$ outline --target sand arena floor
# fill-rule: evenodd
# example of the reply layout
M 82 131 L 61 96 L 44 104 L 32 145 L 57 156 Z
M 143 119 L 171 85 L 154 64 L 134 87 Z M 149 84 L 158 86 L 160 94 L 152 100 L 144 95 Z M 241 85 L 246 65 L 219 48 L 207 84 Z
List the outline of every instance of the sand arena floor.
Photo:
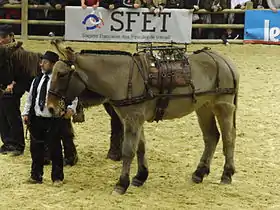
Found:
M 219 181 L 222 173 L 224 158 L 222 152 L 222 141 L 219 142 L 211 167 L 211 172 L 202 184 L 193 184 L 190 180 L 192 173 L 195 169 L 201 155 L 203 148 L 202 136 L 194 113 L 183 118 L 177 120 L 146 124 L 145 126 L 150 175 L 144 186 L 140 188 L 130 187 L 125 195 L 116 197 L 111 195 L 112 190 L 119 176 L 121 163 L 105 159 L 109 145 L 109 119 L 102 106 L 86 109 L 86 122 L 82 124 L 75 124 L 76 142 L 80 160 L 75 167 L 65 167 L 65 184 L 59 188 L 53 187 L 50 178 L 50 166 L 45 167 L 44 183 L 40 185 L 31 185 L 25 183 L 29 175 L 31 161 L 29 149 L 29 140 L 26 140 L 26 150 L 24 155 L 19 157 L 0 156 L 0 209 L 101 209 L 226 209 L 280 209 L 280 180 L 279 176 L 280 168 L 280 135 L 279 131 L 280 83 L 279 47 L 275 46 L 249 45 L 233 45 L 229 46 L 217 45 L 207 45 L 212 48 L 232 58 L 238 66 L 241 75 L 237 121 L 237 132 L 235 161 L 237 172 L 233 177 L 233 183 L 229 185 L 220 185 Z M 75 50 L 86 49 L 105 49 L 134 50 L 134 46 L 127 44 L 116 44 L 70 43 Z M 26 49 L 43 52 L 51 47 L 48 41 L 30 41 L 23 44 Z M 205 45 L 193 45 L 189 47 L 189 51 L 200 49 Z M 133 163 L 132 174 L 136 173 L 136 162 Z

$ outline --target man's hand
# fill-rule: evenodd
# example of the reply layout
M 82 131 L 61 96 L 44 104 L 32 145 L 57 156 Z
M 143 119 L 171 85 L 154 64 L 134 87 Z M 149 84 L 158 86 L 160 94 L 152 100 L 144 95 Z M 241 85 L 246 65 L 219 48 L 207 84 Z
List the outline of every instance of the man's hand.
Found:
M 65 119 L 69 119 L 74 115 L 74 111 L 70 108 L 68 108 L 64 116 Z
M 60 4 L 56 4 L 55 7 L 56 9 L 60 10 L 62 7 L 62 5 Z
M 83 4 L 81 5 L 83 9 L 86 9 L 87 7 L 87 5 L 85 4 Z
M 194 5 L 193 7 L 195 11 L 199 10 L 199 6 L 198 5 Z
M 140 8 L 140 4 L 134 4 L 134 6 L 133 4 L 134 8 Z
M 160 9 L 159 8 L 155 8 L 154 13 L 155 14 L 159 14 L 160 13 Z
M 96 3 L 96 4 L 92 6 L 94 9 L 98 7 L 99 7 L 99 2 Z
M 17 83 L 13 81 L 13 82 L 6 87 L 5 92 L 8 93 L 12 93 L 13 91 L 14 85 Z
M 275 13 L 277 13 L 279 11 L 275 8 L 271 8 L 271 10 Z
M 109 7 L 109 9 L 113 10 L 115 7 L 113 4 L 110 4 Z
M 27 125 L 29 124 L 29 120 L 28 115 L 24 115 L 23 118 L 23 122 L 26 126 Z

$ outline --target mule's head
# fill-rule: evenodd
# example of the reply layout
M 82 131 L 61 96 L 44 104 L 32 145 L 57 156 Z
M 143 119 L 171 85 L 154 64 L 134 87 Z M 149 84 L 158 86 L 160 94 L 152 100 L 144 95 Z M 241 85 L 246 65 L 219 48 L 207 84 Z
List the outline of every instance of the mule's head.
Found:
M 58 52 L 65 60 L 61 60 L 57 61 L 53 68 L 52 78 L 48 96 L 47 101 L 47 106 L 50 112 L 55 116 L 61 116 L 62 112 L 64 112 L 67 105 L 76 98 L 75 97 L 79 96 L 82 91 L 86 89 L 87 83 L 87 77 L 78 66 L 75 61 L 75 53 L 71 48 L 62 46 L 62 41 L 52 41 L 52 43 L 56 48 Z
M 21 42 L 13 42 L 13 43 L 2 45 L 0 45 L 0 70 L 7 70 L 10 66 L 9 62 L 13 53 L 19 49 L 20 49 L 23 43 Z

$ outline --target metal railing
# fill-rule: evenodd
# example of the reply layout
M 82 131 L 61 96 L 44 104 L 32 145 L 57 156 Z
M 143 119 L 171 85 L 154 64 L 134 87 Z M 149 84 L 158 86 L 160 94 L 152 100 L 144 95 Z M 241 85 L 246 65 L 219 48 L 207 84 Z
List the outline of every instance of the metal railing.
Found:
M 21 24 L 21 35 L 15 37 L 24 40 L 42 40 L 53 39 L 54 37 L 44 36 L 32 36 L 28 35 L 28 24 L 45 25 L 59 25 L 63 26 L 65 23 L 65 21 L 45 20 L 28 20 L 28 13 L 29 9 L 36 9 L 40 10 L 45 9 L 56 10 L 54 8 L 42 5 L 35 6 L 33 5 L 29 5 L 27 0 L 19 4 L 14 5 L 6 4 L 1 7 L 2 8 L 21 9 L 21 20 L 17 19 L 0 19 L 0 23 L 13 24 Z M 222 28 L 243 29 L 245 24 L 192 24 L 192 28 L 210 28 L 215 29 Z M 239 9 L 227 9 L 217 12 L 211 12 L 204 10 L 200 10 L 193 12 L 196 14 L 213 14 L 236 13 L 245 13 L 245 10 Z M 211 39 L 213 40 L 205 39 L 193 39 L 191 43 L 222 43 L 222 40 Z M 230 40 L 230 43 L 243 43 L 243 40 Z M 247 9 L 252 9 L 252 5 L 247 3 Z M 56 36 L 55 38 L 62 38 L 64 37 Z M 62 12 L 65 9 L 61 9 Z

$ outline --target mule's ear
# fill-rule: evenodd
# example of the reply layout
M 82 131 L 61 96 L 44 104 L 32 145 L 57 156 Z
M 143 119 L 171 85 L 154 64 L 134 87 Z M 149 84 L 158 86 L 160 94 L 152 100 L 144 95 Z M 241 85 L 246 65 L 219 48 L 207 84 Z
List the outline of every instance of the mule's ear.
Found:
M 67 58 L 64 53 L 62 49 L 64 47 L 58 46 L 63 44 L 60 43 L 63 41 L 56 39 L 55 40 L 51 40 L 50 44 L 55 47 L 55 49 L 59 55 L 59 57 L 62 57 L 63 59 L 67 59 Z
M 79 78 L 83 81 L 84 84 L 88 84 L 88 77 L 83 71 L 79 70 L 75 70 L 75 72 L 73 73 L 78 74 Z
M 74 53 L 74 51 L 71 47 L 67 46 L 66 49 L 67 50 Z
M 74 61 L 75 57 L 75 53 L 73 49 L 69 47 L 65 47 L 62 40 L 58 39 L 56 39 L 51 41 L 51 45 L 53 45 L 61 56 L 65 58 L 65 59 L 70 61 Z
M 11 49 L 16 49 L 20 48 L 23 44 L 23 42 L 17 41 L 19 42 L 14 42 L 4 45 L 6 48 Z
M 24 42 L 18 41 L 16 42 L 16 46 L 14 47 L 18 48 L 22 47 L 23 43 Z

